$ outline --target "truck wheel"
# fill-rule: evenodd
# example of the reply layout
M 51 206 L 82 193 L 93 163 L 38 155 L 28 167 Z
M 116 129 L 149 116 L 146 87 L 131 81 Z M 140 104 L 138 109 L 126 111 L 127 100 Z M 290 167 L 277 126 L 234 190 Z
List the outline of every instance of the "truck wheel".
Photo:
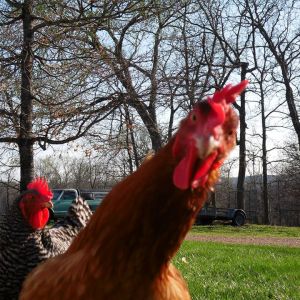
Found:
M 211 225 L 213 221 L 213 219 L 197 219 L 195 223 L 197 225 Z
M 246 219 L 244 214 L 242 212 L 238 211 L 237 211 L 234 216 L 232 220 L 232 224 L 235 226 L 243 226 L 245 223 L 245 219 Z
M 207 219 L 203 220 L 202 226 L 203 225 L 211 225 L 213 221 L 213 219 Z

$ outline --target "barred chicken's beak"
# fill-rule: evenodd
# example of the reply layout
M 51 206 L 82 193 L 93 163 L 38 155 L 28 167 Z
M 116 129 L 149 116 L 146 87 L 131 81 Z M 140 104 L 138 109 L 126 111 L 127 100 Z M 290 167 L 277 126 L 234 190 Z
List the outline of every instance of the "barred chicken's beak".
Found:
M 44 205 L 42 205 L 46 208 L 47 208 L 51 209 L 53 206 L 53 202 L 51 201 L 47 201 L 49 202 L 44 202 Z

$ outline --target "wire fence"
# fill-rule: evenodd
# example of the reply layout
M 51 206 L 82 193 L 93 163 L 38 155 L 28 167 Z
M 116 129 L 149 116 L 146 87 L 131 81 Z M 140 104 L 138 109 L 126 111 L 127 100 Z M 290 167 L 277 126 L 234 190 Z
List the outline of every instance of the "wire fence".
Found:
M 269 217 L 270 223 L 271 225 L 290 226 L 300 226 L 300 186 L 298 182 L 294 182 L 290 179 L 285 179 L 283 180 L 276 180 L 268 183 L 268 195 Z M 264 220 L 264 207 L 262 185 L 258 183 L 246 185 L 244 193 L 244 210 L 246 211 L 248 223 L 263 224 Z M 216 207 L 225 208 L 238 208 L 237 201 L 237 190 L 226 188 L 219 184 L 216 188 Z
M 272 225 L 287 226 L 300 226 L 300 185 L 297 180 L 289 179 L 272 181 L 268 185 L 269 216 L 270 224 Z M 247 222 L 258 224 L 263 224 L 264 218 L 264 207 L 261 184 L 256 183 L 246 184 L 244 195 L 244 206 L 247 216 Z M 217 185 L 214 199 L 216 208 L 238 208 L 237 203 L 237 191 L 224 185 Z M 0 215 L 5 213 L 14 199 L 17 195 L 16 190 L 9 190 L 0 187 Z

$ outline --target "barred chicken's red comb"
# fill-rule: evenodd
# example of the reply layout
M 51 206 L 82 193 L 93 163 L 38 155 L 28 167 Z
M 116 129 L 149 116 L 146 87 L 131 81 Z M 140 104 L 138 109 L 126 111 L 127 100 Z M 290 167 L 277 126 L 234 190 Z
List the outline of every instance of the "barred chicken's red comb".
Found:
M 37 191 L 40 195 L 44 197 L 49 201 L 53 198 L 53 194 L 47 183 L 46 179 L 42 178 L 37 178 L 35 179 L 27 185 L 27 189 L 29 190 L 33 190 Z

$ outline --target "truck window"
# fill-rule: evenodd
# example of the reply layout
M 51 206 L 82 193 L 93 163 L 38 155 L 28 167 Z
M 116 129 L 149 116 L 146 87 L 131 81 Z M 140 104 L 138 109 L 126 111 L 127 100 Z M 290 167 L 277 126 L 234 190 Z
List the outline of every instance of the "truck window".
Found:
M 56 201 L 58 199 L 62 192 L 61 190 L 54 190 L 53 192 L 53 196 L 52 201 Z
M 64 193 L 61 199 L 61 200 L 66 201 L 74 200 L 76 197 L 76 193 L 73 191 L 64 191 Z

